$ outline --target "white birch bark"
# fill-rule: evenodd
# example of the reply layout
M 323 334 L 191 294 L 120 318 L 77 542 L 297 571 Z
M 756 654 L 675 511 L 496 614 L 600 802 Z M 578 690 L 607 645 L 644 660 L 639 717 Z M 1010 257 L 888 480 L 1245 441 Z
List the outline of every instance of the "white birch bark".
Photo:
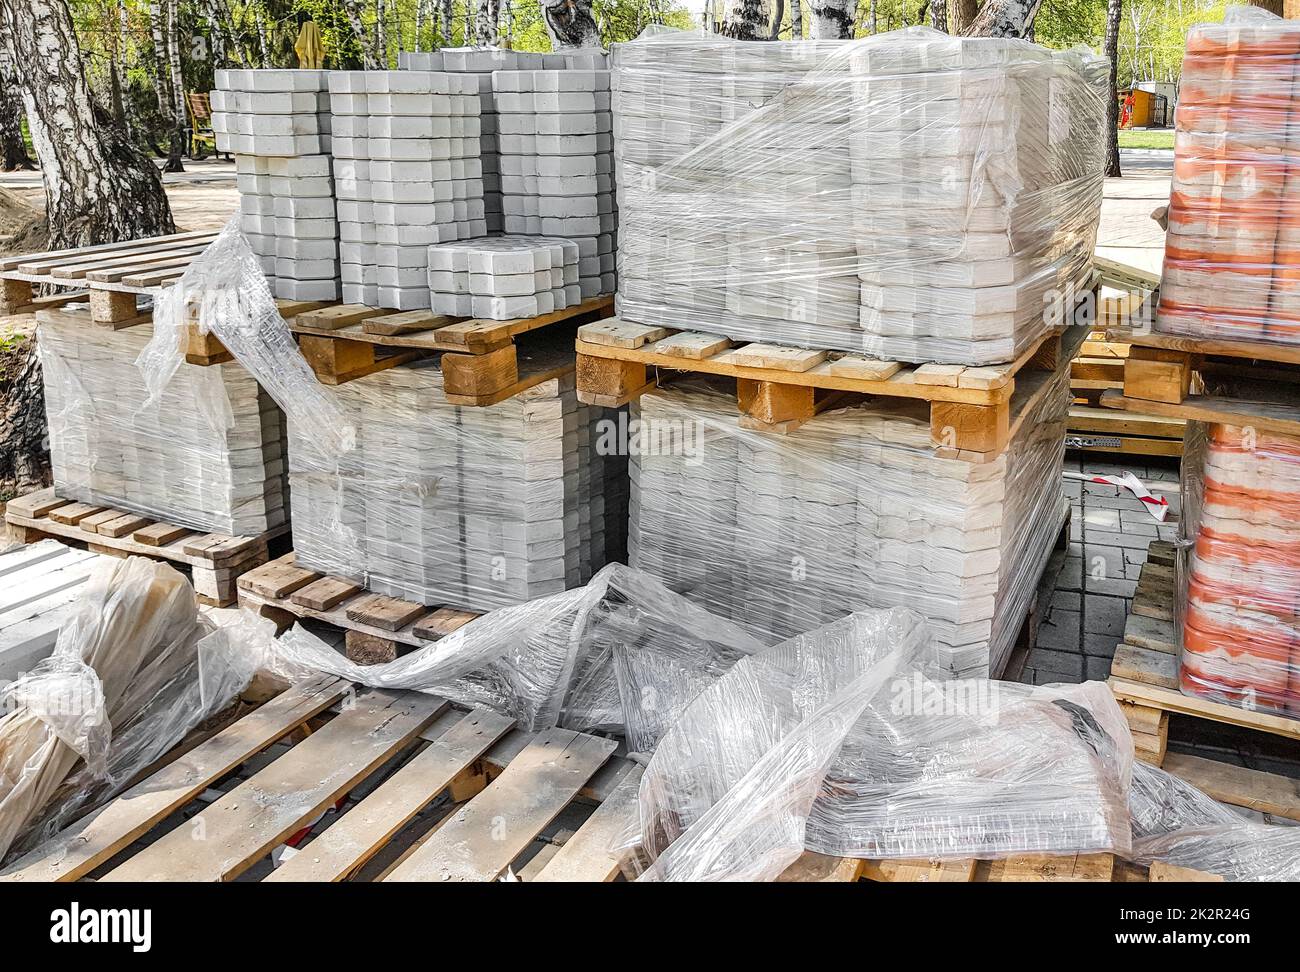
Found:
M 812 37 L 816 39 L 852 39 L 857 9 L 857 0 L 810 0 L 810 9 L 812 24 Z
M 476 23 L 476 31 L 475 42 L 478 47 L 498 47 L 500 42 L 499 31 L 499 0 L 477 0 Z
M 553 51 L 578 50 L 600 46 L 600 36 L 592 11 L 591 0 L 541 0 L 543 18 Z
M 764 40 L 769 38 L 770 9 L 767 0 L 731 0 L 724 14 L 720 34 L 740 40 Z
M 977 17 L 964 32 L 968 36 L 981 36 L 1021 38 L 1026 36 L 1041 5 L 1042 0 L 988 0 Z

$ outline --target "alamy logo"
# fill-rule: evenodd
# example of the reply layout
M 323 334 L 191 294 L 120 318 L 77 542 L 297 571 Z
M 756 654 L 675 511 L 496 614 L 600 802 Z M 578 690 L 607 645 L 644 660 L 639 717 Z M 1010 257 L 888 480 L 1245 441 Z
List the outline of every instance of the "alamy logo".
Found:
M 151 945 L 151 909 L 83 909 L 74 900 L 68 909 L 56 909 L 51 914 L 50 940 L 57 944 L 100 943 L 130 944 L 135 953 L 149 952 Z

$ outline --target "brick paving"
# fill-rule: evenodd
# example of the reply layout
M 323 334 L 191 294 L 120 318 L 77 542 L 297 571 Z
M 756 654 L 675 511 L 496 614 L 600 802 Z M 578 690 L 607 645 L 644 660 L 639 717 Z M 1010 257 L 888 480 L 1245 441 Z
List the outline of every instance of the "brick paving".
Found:
M 1092 455 L 1069 453 L 1064 468 L 1086 474 L 1120 474 L 1128 470 L 1142 480 L 1153 493 L 1167 497 L 1171 510 L 1164 523 L 1158 523 L 1130 491 L 1109 485 L 1066 480 L 1065 489 L 1072 506 L 1070 547 L 1047 613 L 1039 629 L 1035 645 L 1028 657 L 1020 680 L 1035 684 L 1107 678 L 1116 646 L 1122 639 L 1124 623 L 1149 543 L 1156 539 L 1175 539 L 1180 502 L 1177 460 L 1137 457 L 1132 461 L 1100 461 Z

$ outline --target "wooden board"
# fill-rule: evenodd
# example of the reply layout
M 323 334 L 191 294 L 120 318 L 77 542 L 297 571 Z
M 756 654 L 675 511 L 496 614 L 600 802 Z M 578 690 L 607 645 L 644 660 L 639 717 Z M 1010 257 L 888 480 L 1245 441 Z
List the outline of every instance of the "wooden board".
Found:
M 625 771 L 613 793 L 608 797 L 537 875 L 533 880 L 545 882 L 611 882 L 620 872 L 619 860 L 610 852 L 615 839 L 638 820 L 637 798 L 644 767 L 632 763 Z
M 1275 392 L 1267 397 L 1261 396 L 1251 399 L 1234 399 L 1190 394 L 1179 404 L 1127 397 L 1112 390 L 1103 392 L 1099 401 L 1103 407 L 1139 412 L 1190 421 L 1217 423 L 1239 426 L 1251 426 L 1267 431 L 1290 435 L 1300 435 L 1300 398 L 1296 398 L 1288 386 L 1278 384 Z
M 1300 346 L 1205 338 L 1191 338 L 1161 333 L 1140 328 L 1116 327 L 1107 329 L 1107 340 L 1119 341 L 1138 346 L 1201 355 L 1230 357 L 1293 364 L 1300 364 Z
M 1192 755 L 1171 752 L 1166 754 L 1162 767 L 1219 801 L 1257 811 L 1300 821 L 1300 780 L 1275 774 L 1233 765 Z
M 72 881 L 84 876 L 204 790 L 211 783 L 325 709 L 351 691 L 349 683 L 324 674 L 299 683 L 122 794 L 94 816 L 83 819 L 13 863 L 0 876 L 0 881 Z
M 365 863 L 429 803 L 514 726 L 514 719 L 486 710 L 476 710 L 463 717 L 307 845 L 277 868 L 266 880 L 275 882 L 292 881 L 341 881 Z
M 1294 740 L 1300 740 L 1300 720 L 1268 712 L 1249 710 L 1193 696 L 1187 696 L 1175 690 L 1112 677 L 1108 682 L 1117 699 L 1169 713 L 1177 713 L 1271 733 Z
M 349 707 L 286 754 L 187 821 L 104 876 L 102 881 L 230 881 L 337 800 L 371 772 L 410 743 L 449 704 L 443 699 L 418 693 L 395 693 L 378 690 L 358 697 Z M 193 840 L 195 830 L 204 834 L 203 840 Z
M 504 773 L 388 875 L 387 881 L 494 881 L 571 800 L 614 751 L 615 742 L 555 728 L 539 735 L 508 765 Z

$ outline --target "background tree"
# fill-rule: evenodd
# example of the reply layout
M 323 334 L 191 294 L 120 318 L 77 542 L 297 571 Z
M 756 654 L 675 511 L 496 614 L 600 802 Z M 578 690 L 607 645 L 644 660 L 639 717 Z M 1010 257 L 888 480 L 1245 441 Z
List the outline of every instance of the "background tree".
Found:
M 853 37 L 857 12 L 857 0 L 810 0 L 810 12 L 812 24 L 812 37 L 818 39 L 848 39 Z
M 601 40 L 592 11 L 592 0 L 541 0 L 546 28 L 554 50 L 577 50 L 601 46 Z
M 1107 133 L 1108 145 L 1106 169 L 1106 176 L 1120 177 L 1121 173 L 1118 140 L 1118 48 L 1122 0 L 1108 0 L 1105 42 L 1105 54 L 1109 59 L 1109 94 L 1107 106 Z
M 761 40 L 769 38 L 768 27 L 770 13 L 766 0 L 729 0 L 719 33 L 740 40 Z

